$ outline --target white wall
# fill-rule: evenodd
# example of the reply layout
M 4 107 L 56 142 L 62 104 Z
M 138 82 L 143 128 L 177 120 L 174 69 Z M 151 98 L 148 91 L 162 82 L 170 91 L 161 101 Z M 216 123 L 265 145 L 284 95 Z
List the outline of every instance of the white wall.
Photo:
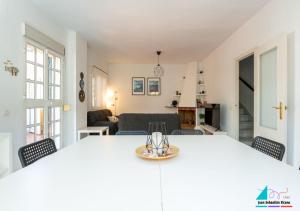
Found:
M 87 64 L 87 44 L 86 40 L 81 37 L 77 32 L 76 34 L 76 93 L 77 95 L 76 100 L 77 98 L 76 105 L 76 123 L 77 121 L 76 131 L 81 128 L 87 127 L 87 105 L 88 99 L 87 89 L 88 85 Z M 85 98 L 84 102 L 80 102 L 78 95 L 80 88 L 79 83 L 80 79 L 80 75 L 81 71 L 84 75 L 83 79 L 85 83 L 84 90 L 85 94 Z
M 226 41 L 210 54 L 207 58 L 202 61 L 205 70 L 215 76 L 215 83 L 216 88 L 210 91 L 214 92 L 212 95 L 222 104 L 221 111 L 221 127 L 225 130 L 227 130 L 229 135 L 235 137 L 235 122 L 234 118 L 235 108 L 235 69 L 236 65 L 235 60 L 241 55 L 258 46 L 283 34 L 295 32 L 295 37 L 293 46 L 295 47 L 294 54 L 296 58 L 300 58 L 300 1 L 296 0 L 272 0 L 254 16 L 234 33 Z M 300 165 L 300 131 L 294 130 L 300 123 L 300 83 L 294 83 L 290 80 L 300 81 L 300 73 L 294 70 L 300 69 L 300 59 L 295 59 L 295 64 L 291 66 L 289 74 L 295 77 L 289 77 L 289 82 L 296 85 L 290 86 L 288 92 L 293 94 L 292 96 L 289 94 L 289 100 L 288 111 L 289 115 L 295 117 L 295 124 L 289 124 L 289 136 L 287 149 L 288 163 L 293 164 L 296 166 Z
M 88 91 L 87 90 L 88 83 L 87 68 L 87 42 L 82 38 L 80 34 L 74 31 L 69 30 L 67 36 L 68 36 L 66 48 L 66 71 L 64 77 L 64 103 L 70 105 L 70 111 L 64 113 L 63 132 L 63 145 L 66 146 L 75 142 L 76 142 L 77 136 L 76 131 L 80 128 L 86 127 L 87 125 L 86 120 Z M 84 102 L 80 102 L 78 95 L 80 89 L 79 84 L 80 76 L 80 72 L 84 72 L 84 79 L 85 85 L 84 90 L 86 94 L 86 98 Z
M 7 133 L 0 133 L 0 179 L 10 173 L 11 173 L 12 169 L 12 145 L 11 134 Z
M 24 47 L 24 39 L 22 35 L 21 26 L 25 22 L 60 43 L 66 47 L 66 69 L 64 73 L 64 93 L 65 103 L 71 104 L 71 111 L 63 113 L 64 124 L 63 129 L 63 144 L 64 146 L 74 142 L 75 138 L 76 120 L 76 99 L 78 94 L 75 88 L 78 84 L 76 70 L 86 72 L 86 42 L 83 40 L 79 40 L 78 35 L 75 31 L 70 31 L 49 19 L 29 1 L 25 0 L 0 0 L 0 62 L 1 66 L 0 73 L 0 95 L 2 96 L 0 100 L 0 132 L 5 132 L 12 133 L 13 151 L 13 168 L 17 169 L 21 166 L 17 154 L 19 147 L 25 145 L 25 111 L 24 102 L 25 88 Z M 3 61 L 10 59 L 16 67 L 18 67 L 20 71 L 17 77 L 12 77 L 9 73 L 4 71 Z M 79 118 L 83 117 L 83 113 L 86 112 L 86 105 L 77 107 L 81 112 L 78 116 Z M 81 59 L 76 63 L 77 58 Z M 80 46 L 77 51 L 77 46 Z M 84 125 L 84 122 L 79 123 Z
M 66 63 L 66 69 L 65 73 L 63 77 L 64 81 L 64 85 L 63 89 L 64 93 L 64 103 L 70 105 L 70 111 L 64 112 L 63 121 L 63 131 L 64 129 L 63 138 L 63 147 L 73 143 L 76 139 L 76 124 L 77 126 L 76 117 L 76 112 L 77 106 L 76 108 L 77 99 L 76 101 L 77 92 L 76 88 L 78 84 L 76 82 L 77 78 L 76 65 L 76 32 L 71 30 L 70 29 L 67 33 L 66 53 L 65 57 Z
M 175 109 L 168 109 L 164 106 L 170 105 L 176 90 L 182 90 L 182 78 L 185 74 L 186 66 L 185 64 L 175 64 L 177 65 L 163 64 L 164 71 L 165 71 L 164 75 L 161 79 L 161 96 L 147 96 L 147 91 L 145 96 L 140 96 L 132 95 L 131 85 L 132 81 L 132 77 L 153 77 L 153 69 L 156 64 L 109 64 L 109 87 L 113 90 L 117 90 L 119 99 L 117 107 L 117 114 L 128 112 L 141 113 L 154 113 L 175 112 Z
M 187 64 L 187 69 L 185 72 L 185 78 L 183 82 L 182 89 L 182 91 L 179 102 L 179 107 L 196 107 L 196 94 L 197 86 L 196 88 L 197 83 L 197 79 L 198 63 L 196 62 L 191 62 Z

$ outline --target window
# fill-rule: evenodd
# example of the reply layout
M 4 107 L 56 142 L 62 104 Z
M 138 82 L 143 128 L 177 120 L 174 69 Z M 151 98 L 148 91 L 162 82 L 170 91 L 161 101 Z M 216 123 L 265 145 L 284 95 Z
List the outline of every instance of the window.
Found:
M 61 99 L 61 59 L 58 57 L 51 54 L 48 54 L 48 96 L 50 100 L 57 100 Z
M 39 44 L 33 42 L 27 39 L 25 50 L 26 49 L 25 61 L 26 65 L 26 85 L 25 87 L 26 91 L 25 95 L 26 115 L 26 143 L 29 144 L 48 137 L 53 139 L 55 142 L 58 149 L 61 145 L 62 109 L 62 83 L 63 61 L 63 56 L 56 53 Z
M 54 140 L 56 144 L 56 145 L 60 145 L 61 131 L 61 107 L 49 107 L 48 110 L 48 137 Z
M 91 99 L 92 99 L 91 105 L 92 103 L 92 108 L 103 108 L 106 106 L 105 103 L 106 94 L 107 86 L 107 75 L 103 73 L 99 70 L 96 68 L 94 68 L 92 73 L 91 88 L 92 95 Z
M 27 144 L 29 144 L 39 140 L 42 140 L 44 137 L 44 109 L 42 108 L 28 108 L 30 109 L 26 109 L 26 138 Z
M 26 99 L 44 99 L 44 50 L 38 48 L 33 46 L 34 45 L 27 44 L 26 49 Z

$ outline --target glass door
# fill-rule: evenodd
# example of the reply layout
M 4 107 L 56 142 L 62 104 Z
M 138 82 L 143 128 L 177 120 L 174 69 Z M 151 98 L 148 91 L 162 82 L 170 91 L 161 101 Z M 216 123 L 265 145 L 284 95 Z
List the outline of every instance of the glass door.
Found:
M 48 137 L 53 139 L 58 149 L 62 146 L 61 140 L 62 134 L 62 114 L 63 98 L 62 94 L 63 84 L 62 76 L 64 67 L 63 62 L 63 56 L 51 51 L 44 46 L 27 39 L 25 46 L 25 65 L 26 69 L 25 92 L 25 103 L 26 121 L 25 125 L 26 133 L 26 144 L 30 144 Z
M 254 127 L 254 132 L 255 136 L 262 136 L 284 144 L 286 146 L 287 128 L 286 113 L 287 105 L 286 107 L 287 99 L 287 40 L 285 36 L 268 43 L 256 50 L 255 55 L 255 90 Z

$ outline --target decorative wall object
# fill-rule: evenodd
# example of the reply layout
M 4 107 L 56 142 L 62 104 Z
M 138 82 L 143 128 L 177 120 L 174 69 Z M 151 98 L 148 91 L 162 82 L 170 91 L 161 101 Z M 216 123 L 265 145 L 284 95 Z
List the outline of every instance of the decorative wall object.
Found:
M 172 106 L 175 107 L 177 107 L 178 103 L 178 101 L 177 100 L 173 100 L 172 102 Z
M 148 78 L 147 79 L 147 89 L 148 87 L 147 91 L 148 95 L 153 96 L 157 96 L 161 94 L 161 82 L 159 77 L 150 77 Z
M 143 77 L 132 77 L 132 95 L 145 95 L 145 78 Z
M 159 56 L 160 56 L 162 52 L 160 51 L 155 52 L 157 53 L 158 59 L 158 63 L 154 68 L 154 76 L 158 77 L 162 77 L 164 75 L 164 71 L 163 67 L 159 64 Z
M 79 85 L 81 90 L 79 92 L 79 98 L 80 102 L 84 102 L 85 98 L 84 86 L 84 82 L 83 77 L 84 79 L 84 74 L 82 71 L 80 74 L 80 78 L 81 78 L 79 82 Z
M 19 72 L 18 68 L 13 66 L 13 63 L 9 60 L 8 60 L 4 62 L 5 67 L 5 71 L 6 71 L 10 72 L 12 76 L 17 76 L 18 71 Z

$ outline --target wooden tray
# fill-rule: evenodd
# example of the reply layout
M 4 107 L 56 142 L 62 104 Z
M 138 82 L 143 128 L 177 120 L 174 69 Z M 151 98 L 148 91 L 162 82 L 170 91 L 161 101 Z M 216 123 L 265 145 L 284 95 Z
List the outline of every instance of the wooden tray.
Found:
M 135 150 L 137 156 L 143 159 L 152 160 L 164 160 L 172 158 L 178 155 L 179 151 L 179 148 L 173 145 L 170 145 L 168 151 L 167 155 L 159 157 L 155 157 L 150 155 L 144 152 L 147 152 L 146 146 L 144 145 L 139 147 Z

